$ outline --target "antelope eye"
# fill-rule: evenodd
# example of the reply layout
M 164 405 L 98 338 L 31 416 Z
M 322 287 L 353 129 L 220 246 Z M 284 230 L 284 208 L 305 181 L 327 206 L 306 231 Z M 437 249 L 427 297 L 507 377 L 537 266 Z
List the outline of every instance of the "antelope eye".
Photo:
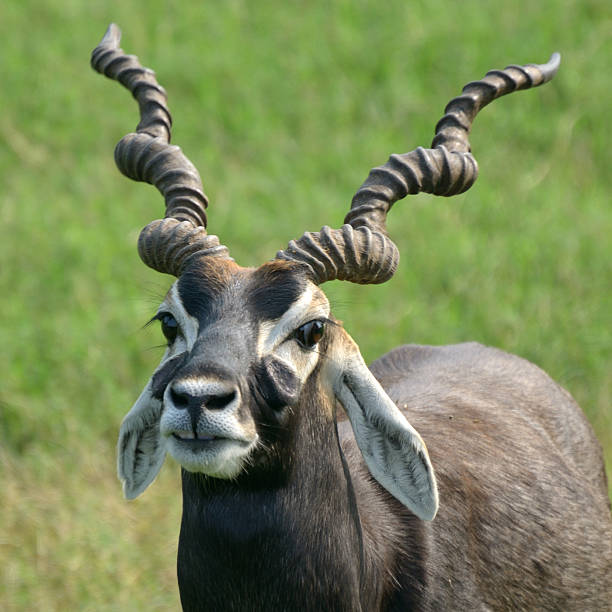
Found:
M 320 320 L 312 320 L 299 327 L 295 332 L 295 336 L 298 342 L 304 347 L 310 349 L 314 347 L 322 338 L 325 330 L 325 323 Z
M 160 320 L 162 332 L 167 340 L 169 345 L 173 343 L 177 336 L 179 328 L 178 323 L 173 315 L 169 313 L 160 313 L 157 318 Z

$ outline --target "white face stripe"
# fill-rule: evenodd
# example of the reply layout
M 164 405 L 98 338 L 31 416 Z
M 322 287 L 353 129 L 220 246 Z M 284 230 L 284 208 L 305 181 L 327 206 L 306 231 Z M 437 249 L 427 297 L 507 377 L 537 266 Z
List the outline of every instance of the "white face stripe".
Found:
M 271 353 L 300 325 L 314 319 L 321 318 L 328 318 L 330 313 L 330 306 L 323 293 L 314 285 L 309 283 L 307 288 L 296 302 L 276 321 L 264 321 L 259 324 L 256 353 L 259 358 Z

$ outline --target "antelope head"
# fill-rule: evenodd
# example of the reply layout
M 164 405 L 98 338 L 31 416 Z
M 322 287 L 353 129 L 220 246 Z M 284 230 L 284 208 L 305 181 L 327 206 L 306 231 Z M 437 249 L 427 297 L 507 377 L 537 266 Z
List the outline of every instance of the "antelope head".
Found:
M 430 149 L 419 148 L 403 155 L 392 155 L 385 165 L 374 168 L 356 193 L 342 227 L 304 234 L 257 269 L 238 266 L 216 236 L 207 234 L 206 199 L 198 171 L 177 146 L 170 145 L 171 118 L 164 91 L 151 72 L 119 48 L 120 30 L 113 24 L 91 56 L 93 68 L 129 88 L 139 104 L 141 119 L 136 132 L 123 137 L 115 151 L 116 164 L 128 178 L 154 184 L 165 197 L 166 215 L 143 228 L 137 245 L 141 259 L 150 267 L 177 277 L 154 318 L 159 320 L 168 345 L 163 358 L 121 426 L 118 445 L 118 471 L 127 498 L 135 498 L 154 480 L 168 451 L 187 471 L 201 473 L 211 478 L 241 480 L 266 470 L 288 470 L 294 420 L 304 411 L 312 413 L 310 418 L 333 427 L 337 404 L 344 408 L 367 466 L 376 480 L 420 518 L 433 519 L 438 505 L 435 477 L 424 442 L 371 374 L 353 340 L 332 315 L 321 284 L 334 278 L 363 284 L 386 282 L 394 273 L 400 258 L 396 247 L 386 234 L 386 216 L 393 203 L 409 194 L 424 192 L 448 196 L 466 191 L 475 181 L 478 167 L 470 152 L 468 134 L 477 111 L 494 99 L 515 90 L 539 85 L 551 79 L 560 63 L 556 53 L 546 65 L 515 66 L 488 73 L 482 81 L 471 83 L 447 107 Z

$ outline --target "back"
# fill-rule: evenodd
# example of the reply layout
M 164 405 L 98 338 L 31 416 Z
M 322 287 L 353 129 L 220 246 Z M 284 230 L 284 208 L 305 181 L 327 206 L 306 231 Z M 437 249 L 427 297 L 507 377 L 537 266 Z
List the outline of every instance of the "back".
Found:
M 612 600 L 612 524 L 601 449 L 584 415 L 570 395 L 536 366 L 515 356 L 474 343 L 440 347 L 407 345 L 393 350 L 373 363 L 371 370 L 426 442 L 439 483 L 440 511 L 432 523 L 423 523 L 429 547 L 426 562 L 428 592 L 426 609 L 473 609 L 476 602 L 484 609 L 577 610 L 609 610 Z

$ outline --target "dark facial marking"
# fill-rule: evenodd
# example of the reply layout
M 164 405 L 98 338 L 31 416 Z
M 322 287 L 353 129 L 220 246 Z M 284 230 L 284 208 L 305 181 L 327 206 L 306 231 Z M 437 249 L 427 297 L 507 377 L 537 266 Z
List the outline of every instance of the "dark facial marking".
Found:
M 200 320 L 209 318 L 213 315 L 215 308 L 219 307 L 219 297 L 230 284 L 232 280 L 240 269 L 238 265 L 230 261 L 211 261 L 205 257 L 194 258 L 180 276 L 177 287 L 184 307 L 190 315 Z
M 187 352 L 184 352 L 171 358 L 153 375 L 151 383 L 151 391 L 153 397 L 161 401 L 167 386 L 171 381 L 178 370 L 179 370 L 186 360 Z
M 263 402 L 267 408 L 268 407 L 276 411 L 284 407 L 293 405 L 298 401 L 301 385 L 299 379 L 283 364 L 271 356 L 267 356 L 259 363 L 254 366 L 253 371 L 253 390 L 259 403 Z
M 258 320 L 264 319 L 273 320 L 280 318 L 300 296 L 306 287 L 306 277 L 300 268 L 289 262 L 281 261 L 274 261 L 263 265 L 254 272 L 250 285 L 248 304 L 254 316 Z

